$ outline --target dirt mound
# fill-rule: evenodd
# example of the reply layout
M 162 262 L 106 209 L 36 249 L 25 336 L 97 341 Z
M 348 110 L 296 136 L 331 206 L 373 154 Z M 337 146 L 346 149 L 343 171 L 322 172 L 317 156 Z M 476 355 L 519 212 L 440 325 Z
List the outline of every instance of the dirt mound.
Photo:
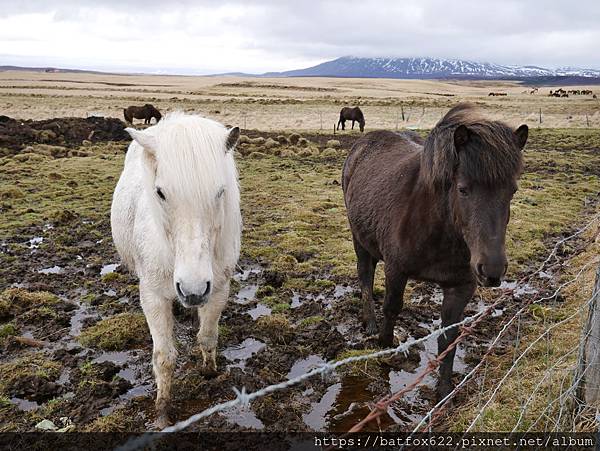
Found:
M 93 142 L 110 141 L 121 141 L 131 139 L 125 130 L 126 124 L 117 118 L 94 117 L 82 118 L 73 117 L 65 118 L 56 118 L 38 121 L 28 120 L 23 121 L 14 119 L 7 116 L 0 116 L 0 147 L 19 151 L 31 143 L 40 143 L 64 146 L 80 146 L 84 140 Z

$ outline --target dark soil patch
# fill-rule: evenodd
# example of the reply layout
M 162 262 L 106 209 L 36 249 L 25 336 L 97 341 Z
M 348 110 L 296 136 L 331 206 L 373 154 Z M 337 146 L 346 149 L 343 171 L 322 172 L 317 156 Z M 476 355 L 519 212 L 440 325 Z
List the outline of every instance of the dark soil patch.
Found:
M 123 141 L 131 139 L 125 130 L 126 124 L 118 118 L 93 117 L 81 118 L 76 117 L 56 118 L 38 121 L 30 120 L 23 121 L 14 119 L 7 116 L 0 116 L 0 147 L 17 151 L 21 150 L 29 144 L 40 143 L 70 147 L 81 145 L 84 140 L 92 142 L 117 141 Z

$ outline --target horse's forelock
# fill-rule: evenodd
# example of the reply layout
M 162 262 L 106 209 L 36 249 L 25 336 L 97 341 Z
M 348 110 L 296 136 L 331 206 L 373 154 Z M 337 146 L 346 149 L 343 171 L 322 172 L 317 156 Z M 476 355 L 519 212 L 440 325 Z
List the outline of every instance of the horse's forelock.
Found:
M 471 181 L 493 186 L 501 184 L 512 183 L 520 174 L 522 170 L 522 153 L 516 142 L 515 133 L 509 126 L 501 122 L 488 120 L 480 116 L 475 108 L 469 104 L 460 104 L 449 111 L 434 128 L 425 142 L 421 164 L 422 178 L 425 183 L 436 188 L 447 187 L 451 182 L 455 172 L 460 165 L 461 174 Z M 468 143 L 457 152 L 454 142 L 454 131 L 461 125 L 466 126 L 471 134 Z
M 202 206 L 215 205 L 214 197 L 224 185 L 231 181 L 222 179 L 227 177 L 229 169 L 227 159 L 232 157 L 226 154 L 225 149 L 226 130 L 224 126 L 211 120 L 200 117 L 178 113 L 169 113 L 160 123 L 155 126 L 155 133 L 158 145 L 156 151 L 158 170 L 165 181 L 167 189 L 171 190 L 180 201 Z

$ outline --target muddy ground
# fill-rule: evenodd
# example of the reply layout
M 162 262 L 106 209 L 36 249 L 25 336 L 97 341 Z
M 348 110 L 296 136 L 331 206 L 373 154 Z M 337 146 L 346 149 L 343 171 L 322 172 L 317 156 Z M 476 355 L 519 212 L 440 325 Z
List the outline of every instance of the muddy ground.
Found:
M 109 211 L 110 197 L 122 164 L 125 143 L 98 143 L 76 148 L 85 153 L 53 155 L 32 141 L 33 147 L 1 158 L 0 212 L 7 218 L 0 230 L 0 345 L 0 431 L 32 431 L 41 420 L 50 419 L 57 428 L 84 431 L 144 430 L 152 428 L 154 385 L 151 369 L 151 340 L 140 310 L 136 279 L 123 271 L 110 239 Z M 234 398 L 232 386 L 252 391 L 308 371 L 323 362 L 376 349 L 375 339 L 365 336 L 360 323 L 360 303 L 350 239 L 345 220 L 339 177 L 344 156 L 357 134 L 295 135 L 247 131 L 238 152 L 245 226 L 242 255 L 234 280 L 231 298 L 221 320 L 217 376 L 205 376 L 195 344 L 191 316 L 176 305 L 179 358 L 175 378 L 173 416 L 177 421 L 219 402 Z M 582 223 L 598 204 L 600 155 L 595 137 L 581 147 L 582 137 L 564 132 L 534 134 L 531 154 L 526 154 L 527 172 L 514 207 L 508 245 L 512 263 L 508 284 L 533 270 L 554 242 Z M 339 370 L 325 379 L 316 378 L 297 387 L 255 401 L 249 408 L 214 415 L 192 426 L 192 430 L 345 431 L 368 413 L 370 403 L 409 384 L 435 354 L 436 344 L 432 340 L 404 355 Z M 455 368 L 457 378 L 477 363 L 505 317 L 529 297 L 555 288 L 561 275 L 561 264 L 578 251 L 577 242 L 562 250 L 560 258 L 544 275 L 516 288 L 513 299 L 492 314 L 458 350 Z M 399 340 L 422 337 L 439 326 L 440 291 L 431 285 L 411 284 L 395 331 Z M 407 430 L 433 405 L 436 375 L 429 375 L 423 385 L 393 406 L 380 424 L 370 429 Z M 484 309 L 500 292 L 481 289 L 466 310 L 468 315 Z M 381 302 L 383 291 L 379 271 L 375 295 Z M 558 214 L 540 219 L 538 209 L 551 210 Z M 511 351 L 509 340 L 497 352 Z
M 14 152 L 24 149 L 28 144 L 37 143 L 69 147 L 81 145 L 85 141 L 96 143 L 106 141 L 121 141 L 131 139 L 125 130 L 125 122 L 115 118 L 93 117 L 81 118 L 75 117 L 50 119 L 37 121 L 31 120 L 22 121 L 5 116 L 0 116 L 0 147 Z

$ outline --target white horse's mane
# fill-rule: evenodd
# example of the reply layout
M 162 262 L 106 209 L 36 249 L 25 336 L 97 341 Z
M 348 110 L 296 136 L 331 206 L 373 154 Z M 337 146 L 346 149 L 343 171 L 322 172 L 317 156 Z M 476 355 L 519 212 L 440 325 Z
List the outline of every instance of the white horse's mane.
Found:
M 150 146 L 157 163 L 162 178 L 170 182 L 165 188 L 177 197 L 180 202 L 203 203 L 207 208 L 214 204 L 215 196 L 224 188 L 229 187 L 231 183 L 237 183 L 237 176 L 231 153 L 226 150 L 226 142 L 228 131 L 222 124 L 198 115 L 192 115 L 181 112 L 174 112 L 168 114 L 156 125 L 146 131 L 150 136 L 153 142 Z

